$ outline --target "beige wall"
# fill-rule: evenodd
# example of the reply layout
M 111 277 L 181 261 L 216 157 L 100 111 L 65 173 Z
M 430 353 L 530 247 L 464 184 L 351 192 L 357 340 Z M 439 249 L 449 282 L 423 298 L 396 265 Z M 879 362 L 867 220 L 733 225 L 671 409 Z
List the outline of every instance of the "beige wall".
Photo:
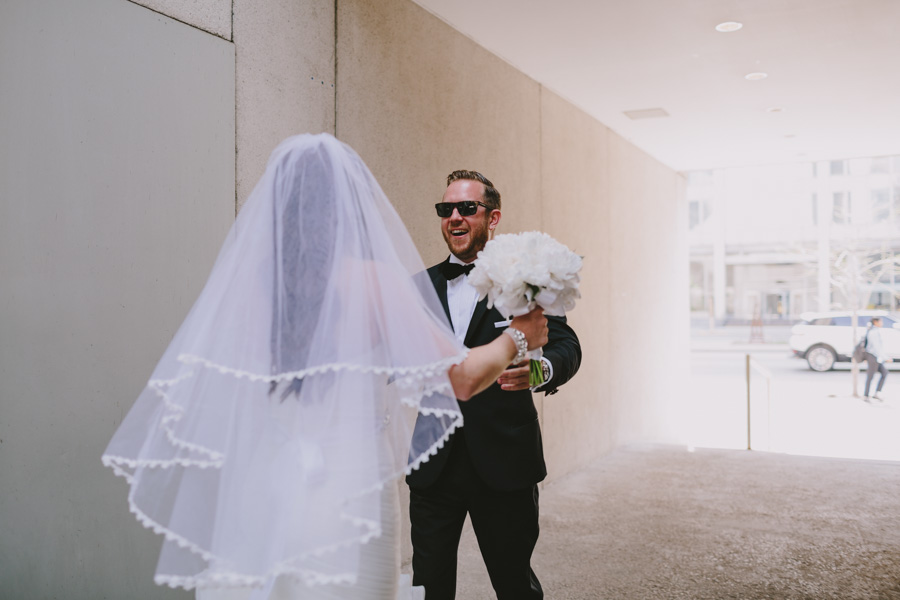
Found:
M 610 364 L 615 374 L 610 378 L 612 406 L 611 423 L 614 445 L 646 440 L 681 441 L 679 404 L 685 399 L 685 386 L 688 369 L 688 269 L 687 222 L 683 177 L 671 171 L 617 135 L 611 132 L 609 142 L 610 248 L 610 321 L 606 335 L 610 348 Z
M 300 133 L 334 132 L 334 46 L 334 0 L 234 0 L 234 38 L 236 61 L 236 97 L 237 207 L 244 202 L 263 173 L 269 155 L 279 142 L 288 136 Z
M 0 266 L 2 273 L 0 467 L 5 494 L 0 495 L 0 589 L 22 590 L 21 597 L 95 598 L 99 589 L 108 597 L 146 598 L 178 595 L 150 584 L 158 543 L 127 515 L 120 483 L 100 468 L 98 457 L 199 290 L 227 227 L 264 169 L 268 154 L 282 138 L 301 132 L 333 131 L 362 155 L 401 214 L 427 264 L 447 255 L 431 205 L 442 196 L 445 175 L 456 168 L 480 169 L 503 193 L 501 232 L 543 229 L 585 257 L 581 302 L 569 317 L 585 350 L 581 373 L 555 396 L 536 399 L 542 419 L 550 482 L 624 443 L 678 440 L 678 402 L 672 391 L 683 387 L 687 361 L 687 257 L 685 201 L 681 178 L 560 97 L 538 84 L 409 0 L 196 0 L 187 4 L 165 0 L 86 0 L 76 6 L 59 0 L 13 0 L 0 6 L 0 118 L 5 132 L 0 160 Z M 32 172 L 49 155 L 62 176 L 43 178 Z M 35 382 L 43 382 L 39 399 L 32 392 Z
M 536 399 L 542 416 L 550 480 L 577 468 L 620 444 L 641 440 L 673 440 L 667 402 L 658 395 L 678 386 L 685 372 L 679 366 L 687 347 L 687 254 L 682 179 L 584 113 L 408 0 L 343 0 L 337 4 L 337 136 L 355 148 L 366 161 L 403 218 L 428 265 L 447 255 L 431 205 L 441 197 L 446 174 L 457 168 L 473 168 L 489 176 L 504 196 L 500 232 L 543 229 L 585 256 L 581 303 L 570 316 L 586 352 L 581 373 L 556 396 Z M 676 357 L 655 362 L 643 357 L 651 352 Z M 635 348 L 624 359 L 622 336 Z M 651 361 L 655 377 L 646 377 Z
M 553 93 L 544 90 L 542 94 L 542 228 L 584 257 L 581 284 L 582 299 L 569 316 L 570 323 L 580 337 L 583 353 L 583 362 L 579 374 L 558 393 L 543 400 L 542 422 L 550 481 L 585 464 L 613 447 L 611 379 L 615 375 L 610 364 L 610 340 L 607 335 L 612 317 L 610 310 L 610 208 L 613 200 L 609 190 L 609 132 L 604 126 Z
M 432 205 L 442 197 L 446 175 L 456 169 L 476 169 L 486 174 L 501 191 L 504 208 L 499 232 L 518 231 L 533 224 L 540 214 L 540 89 L 539 85 L 408 0 L 343 0 L 338 3 L 338 54 L 337 137 L 354 147 L 364 159 L 403 218 L 427 265 L 446 256 Z

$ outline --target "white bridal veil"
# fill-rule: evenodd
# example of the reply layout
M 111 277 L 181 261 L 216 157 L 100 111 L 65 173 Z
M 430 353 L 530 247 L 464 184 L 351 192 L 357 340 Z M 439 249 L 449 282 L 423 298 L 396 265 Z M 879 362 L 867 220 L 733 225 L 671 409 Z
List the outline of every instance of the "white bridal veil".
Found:
M 286 140 L 272 153 L 266 171 L 234 223 L 204 289 L 157 366 L 149 382 L 112 439 L 101 460 L 129 482 L 128 506 L 140 522 L 165 537 L 155 581 L 172 587 L 264 586 L 276 575 L 289 575 L 307 584 L 353 583 L 359 568 L 360 546 L 382 533 L 380 490 L 433 455 L 462 420 L 446 371 L 464 357 L 409 234 L 367 167 L 352 149 L 328 135 L 300 135 Z

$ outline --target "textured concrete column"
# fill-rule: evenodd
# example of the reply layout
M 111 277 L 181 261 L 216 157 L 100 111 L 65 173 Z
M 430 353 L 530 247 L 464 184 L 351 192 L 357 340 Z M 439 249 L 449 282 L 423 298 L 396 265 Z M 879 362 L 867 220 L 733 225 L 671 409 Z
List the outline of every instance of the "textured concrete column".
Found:
M 241 206 L 264 171 L 269 154 L 286 137 L 301 133 L 334 132 L 335 83 L 334 79 L 335 43 L 334 16 L 335 0 L 275 0 L 263 3 L 252 0 L 234 0 L 234 38 L 236 57 L 236 94 L 237 208 Z

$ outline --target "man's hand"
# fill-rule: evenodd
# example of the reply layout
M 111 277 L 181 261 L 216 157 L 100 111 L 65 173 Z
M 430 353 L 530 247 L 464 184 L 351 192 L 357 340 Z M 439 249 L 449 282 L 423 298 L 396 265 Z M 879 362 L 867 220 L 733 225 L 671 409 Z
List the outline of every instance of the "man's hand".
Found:
M 501 389 L 505 391 L 517 391 L 529 388 L 529 377 L 530 369 L 529 360 L 527 360 L 517 365 L 512 365 L 500 375 L 498 382 L 501 386 Z

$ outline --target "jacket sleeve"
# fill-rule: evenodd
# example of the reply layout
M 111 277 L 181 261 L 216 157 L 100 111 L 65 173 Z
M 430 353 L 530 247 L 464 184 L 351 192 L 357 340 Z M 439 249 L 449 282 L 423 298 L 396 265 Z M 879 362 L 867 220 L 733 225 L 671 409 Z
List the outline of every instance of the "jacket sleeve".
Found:
M 539 389 L 549 395 L 556 393 L 559 386 L 564 384 L 575 375 L 580 366 L 582 355 L 579 341 L 576 334 L 568 325 L 565 317 L 558 317 L 548 316 L 548 342 L 543 348 L 543 355 L 551 362 L 553 369 L 553 374 L 549 382 Z

